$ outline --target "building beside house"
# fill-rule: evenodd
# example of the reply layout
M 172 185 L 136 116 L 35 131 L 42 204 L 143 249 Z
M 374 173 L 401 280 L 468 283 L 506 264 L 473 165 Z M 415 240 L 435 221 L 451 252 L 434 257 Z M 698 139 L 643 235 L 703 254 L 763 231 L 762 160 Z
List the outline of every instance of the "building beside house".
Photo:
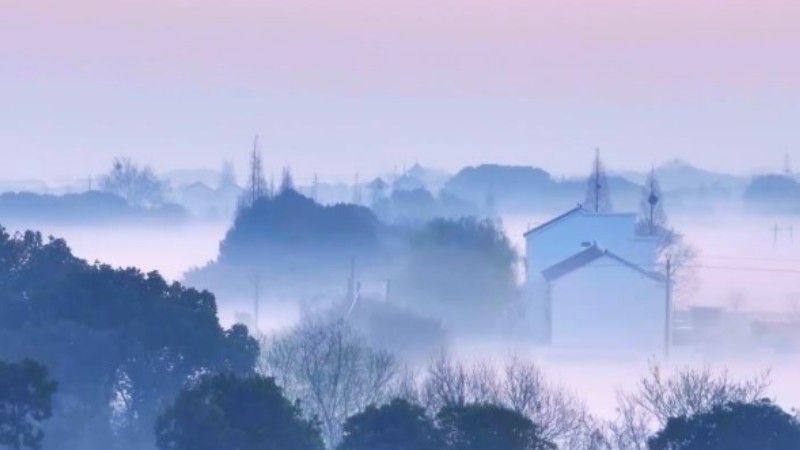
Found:
M 528 322 L 538 342 L 555 346 L 582 348 L 621 348 L 654 351 L 663 349 L 667 323 L 667 294 L 665 277 L 660 273 L 657 263 L 658 242 L 655 238 L 638 236 L 636 232 L 636 215 L 632 213 L 596 213 L 579 206 L 526 232 L 526 275 L 525 292 Z

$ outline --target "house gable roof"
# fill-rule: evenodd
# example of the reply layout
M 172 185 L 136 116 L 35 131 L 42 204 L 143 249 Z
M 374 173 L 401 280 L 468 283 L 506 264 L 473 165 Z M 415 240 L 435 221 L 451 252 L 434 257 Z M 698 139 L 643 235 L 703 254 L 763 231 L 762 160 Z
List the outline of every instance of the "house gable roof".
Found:
M 608 258 L 657 282 L 665 282 L 664 277 L 660 274 L 648 271 L 637 265 L 615 254 L 593 245 L 588 248 L 542 271 L 542 275 L 548 282 L 552 282 L 581 268 L 601 258 Z
M 532 234 L 550 226 L 563 220 L 577 213 L 585 211 L 582 205 L 578 204 L 576 207 L 556 217 L 525 232 L 523 236 L 526 237 Z

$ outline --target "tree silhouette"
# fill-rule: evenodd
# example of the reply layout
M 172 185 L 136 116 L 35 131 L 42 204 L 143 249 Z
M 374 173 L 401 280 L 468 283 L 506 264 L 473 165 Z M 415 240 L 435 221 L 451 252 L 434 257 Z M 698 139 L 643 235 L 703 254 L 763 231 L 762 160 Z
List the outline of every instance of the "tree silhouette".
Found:
M 0 447 L 8 448 L 14 450 L 22 450 L 26 449 L 35 450 L 41 449 L 44 433 L 41 428 L 43 422 L 51 417 L 51 405 L 52 397 L 58 384 L 50 379 L 47 368 L 31 360 L 24 360 L 18 363 L 9 363 L 0 361 Z
M 732 403 L 722 406 L 718 406 L 708 412 L 689 416 L 683 416 L 670 419 L 665 428 L 649 441 L 649 450 L 797 450 L 800 446 L 800 422 L 796 419 L 768 401 L 764 400 L 752 403 Z
M 339 450 L 441 450 L 441 445 L 439 433 L 433 422 L 426 414 L 424 408 L 410 403 L 401 399 L 396 399 L 382 407 L 370 406 L 364 411 L 349 418 L 344 425 L 344 435 L 342 443 L 336 448 Z
M 652 169 L 647 178 L 643 187 L 639 208 L 639 213 L 637 223 L 637 231 L 639 235 L 655 237 L 667 230 L 668 226 L 668 220 L 664 208 L 663 193 L 655 173 L 655 169 Z
M 493 320 L 499 320 L 510 305 L 516 292 L 515 267 L 518 256 L 506 235 L 493 221 L 466 218 L 458 220 L 436 219 L 412 234 L 409 239 L 408 252 L 403 265 L 393 283 L 398 300 L 430 316 L 439 318 L 474 333 L 477 326 L 486 331 L 491 328 Z
M 611 212 L 613 208 L 610 196 L 609 184 L 605 168 L 600 158 L 599 149 L 596 152 L 592 167 L 591 173 L 587 180 L 587 184 L 586 197 L 583 206 L 594 212 L 602 213 L 603 212 Z
M 648 175 L 642 190 L 636 226 L 636 235 L 657 239 L 656 259 L 660 267 L 664 267 L 662 271 L 666 275 L 666 264 L 669 259 L 671 275 L 676 292 L 680 295 L 684 295 L 692 291 L 696 284 L 696 274 L 692 266 L 697 257 L 697 249 L 685 241 L 683 235 L 670 228 L 668 218 L 664 206 L 664 195 L 653 168 Z
M 283 193 L 289 190 L 295 190 L 294 180 L 291 171 L 290 167 L 285 167 L 282 172 L 281 185 L 280 183 L 279 193 Z
M 156 272 L 144 274 L 134 268 L 118 269 L 97 263 L 91 265 L 73 256 L 65 241 L 57 239 L 44 240 L 39 233 L 29 232 L 12 236 L 0 229 L 0 359 L 32 358 L 46 365 L 60 384 L 53 410 L 55 419 L 48 424 L 48 434 L 62 449 L 87 448 L 83 439 L 91 439 L 94 448 L 110 448 L 117 442 L 150 444 L 154 419 L 187 382 L 204 373 L 231 372 L 244 375 L 253 372 L 259 348 L 242 325 L 225 331 L 218 322 L 215 296 L 166 281 Z
M 111 170 L 100 179 L 100 186 L 103 191 L 115 194 L 123 198 L 130 204 L 134 206 L 155 207 L 163 205 L 168 184 L 156 176 L 152 169 L 146 166 L 140 166 L 129 158 L 119 157 L 114 160 Z
M 464 406 L 446 407 L 439 412 L 437 419 L 448 450 L 555 450 L 555 446 L 541 437 L 540 430 L 532 421 L 521 414 L 500 406 L 488 404 L 473 404 Z
M 156 426 L 157 445 L 160 450 L 324 450 L 319 431 L 314 423 L 304 419 L 300 409 L 285 398 L 273 379 L 260 377 L 239 378 L 229 375 L 218 375 L 204 378 L 195 386 L 181 392 L 175 402 L 158 420 Z
M 264 173 L 263 163 L 259 143 L 259 138 L 257 135 L 254 140 L 253 148 L 250 155 L 250 166 L 245 189 L 240 200 L 240 208 L 250 208 L 260 199 L 268 195 L 268 188 L 266 179 Z

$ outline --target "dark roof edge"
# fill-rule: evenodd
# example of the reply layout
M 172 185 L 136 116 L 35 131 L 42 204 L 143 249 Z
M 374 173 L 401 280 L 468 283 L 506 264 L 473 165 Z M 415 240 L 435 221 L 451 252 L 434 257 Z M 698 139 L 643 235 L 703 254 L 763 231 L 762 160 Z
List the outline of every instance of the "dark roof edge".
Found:
M 664 283 L 666 281 L 664 276 L 656 272 L 648 271 L 637 265 L 617 255 L 606 250 L 601 249 L 596 246 L 592 246 L 566 259 L 543 270 L 542 274 L 546 281 L 551 282 L 571 273 L 603 257 L 608 257 L 633 270 L 655 281 Z
M 583 206 L 579 203 L 576 207 L 556 217 L 525 232 L 523 235 L 525 237 L 533 233 L 541 230 L 570 216 L 576 213 L 584 210 Z

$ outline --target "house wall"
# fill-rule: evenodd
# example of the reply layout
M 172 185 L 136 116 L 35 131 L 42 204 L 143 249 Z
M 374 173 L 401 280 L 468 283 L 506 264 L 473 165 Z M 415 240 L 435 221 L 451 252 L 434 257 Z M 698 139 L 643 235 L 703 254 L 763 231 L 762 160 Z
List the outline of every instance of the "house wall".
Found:
M 551 283 L 552 333 L 552 345 L 557 346 L 588 348 L 616 348 L 639 349 L 656 353 L 663 349 L 666 293 L 664 284 L 639 273 L 609 258 L 604 257 Z
M 526 257 L 529 270 L 533 272 L 538 272 L 563 260 L 585 249 L 582 244 L 586 242 L 591 243 L 596 242 L 598 246 L 609 250 L 628 260 L 632 239 L 635 235 L 635 214 L 598 214 L 586 212 L 579 212 L 563 218 L 559 221 L 528 235 L 526 239 Z

